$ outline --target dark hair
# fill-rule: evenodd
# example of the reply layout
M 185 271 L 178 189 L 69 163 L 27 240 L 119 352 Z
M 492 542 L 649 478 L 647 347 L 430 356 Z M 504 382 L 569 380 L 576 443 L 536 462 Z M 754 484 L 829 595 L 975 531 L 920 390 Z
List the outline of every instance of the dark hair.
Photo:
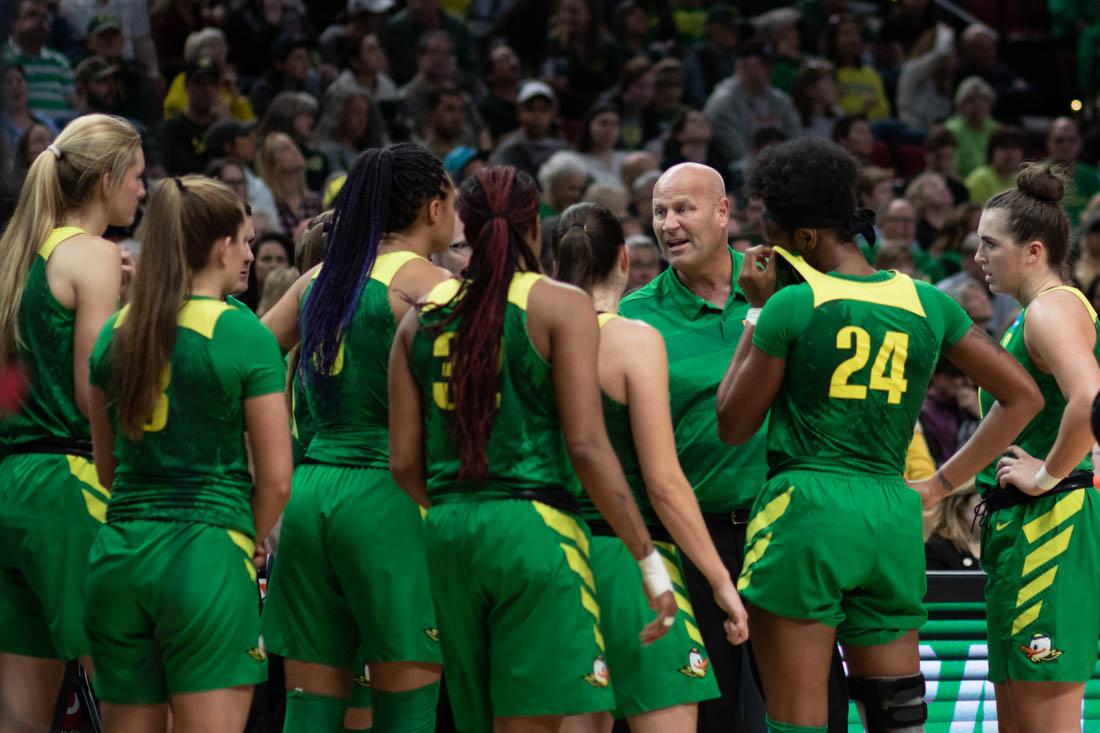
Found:
M 53 134 L 46 125 L 32 118 L 32 120 L 26 127 L 19 136 L 16 142 L 15 151 L 15 162 L 19 171 L 27 171 L 33 162 L 27 158 L 30 148 L 30 138 L 33 131 L 39 128 L 47 130 L 53 139 Z
M 133 280 L 128 316 L 118 328 L 112 347 L 112 380 L 120 433 L 133 440 L 140 439 L 146 424 L 154 414 L 159 393 L 163 390 L 162 376 L 171 360 L 176 341 L 179 309 L 189 294 L 192 275 L 206 266 L 214 243 L 224 237 L 236 237 L 246 215 L 239 197 L 225 183 L 196 175 L 164 179 L 153 190 L 139 232 L 139 239 L 143 242 L 142 263 Z
M 949 129 L 941 125 L 933 125 L 929 130 L 924 145 L 924 151 L 927 153 L 935 152 L 949 147 L 954 148 L 958 148 L 958 140 L 956 135 Z
M 788 141 L 788 135 L 781 128 L 770 126 L 764 126 L 754 130 L 751 136 L 751 148 L 755 150 L 761 150 L 770 145 Z
M 993 154 L 996 149 L 1018 149 L 1022 150 L 1026 148 L 1026 141 L 1023 133 L 1018 128 L 1010 126 L 1000 126 L 991 133 L 987 148 L 987 164 L 992 162 Z
M 210 178 L 220 179 L 224 169 L 227 166 L 234 166 L 240 169 L 244 174 L 245 164 L 235 160 L 219 157 L 209 161 L 203 171 L 203 175 Z
M 844 23 L 853 23 L 862 31 L 862 27 L 857 19 L 851 16 L 842 14 L 834 14 L 828 18 L 822 41 L 823 55 L 838 69 L 846 65 L 840 57 L 837 45 L 839 30 Z M 861 64 L 861 60 L 857 57 L 853 65 L 858 68 Z
M 306 228 L 296 243 L 295 248 L 294 264 L 300 272 L 304 273 L 323 261 L 327 247 L 328 233 L 331 228 L 334 213 L 332 209 L 328 209 L 309 220 Z
M 582 122 L 576 144 L 576 151 L 583 153 L 589 153 L 592 149 L 593 141 L 590 129 L 591 124 L 599 115 L 612 112 L 619 116 L 621 122 L 621 114 L 619 108 L 613 104 L 607 103 L 596 103 L 588 112 L 585 116 Z
M 1060 203 L 1066 191 L 1069 179 L 1069 173 L 1063 168 L 1045 163 L 1033 163 L 1026 166 L 1019 172 L 1015 188 L 996 194 L 986 203 L 986 209 L 1002 209 L 1007 211 L 1007 227 L 1013 238 L 1020 243 L 1040 240 L 1048 251 L 1048 265 L 1062 276 L 1070 253 L 1069 242 L 1070 222 Z
M 790 95 L 794 105 L 804 126 L 809 126 L 813 116 L 813 101 L 810 97 L 810 91 L 822 78 L 833 75 L 834 71 L 832 64 L 822 60 L 811 59 L 804 64 L 793 82 Z
M 601 205 L 587 202 L 570 205 L 553 226 L 552 247 L 556 264 L 555 279 L 577 286 L 591 294 L 594 285 L 606 279 L 614 267 L 621 247 L 625 240 L 621 224 L 609 210 Z
M 452 49 L 453 54 L 455 50 L 455 43 L 448 33 L 444 30 L 432 30 L 421 34 L 417 42 L 417 55 L 418 57 L 426 53 L 431 41 L 441 36 L 445 37 L 450 44 Z
M 282 232 L 272 231 L 268 231 L 257 237 L 252 246 L 254 253 L 258 253 L 263 244 L 272 243 L 276 243 L 286 252 L 288 263 L 293 262 L 293 243 L 290 237 Z
M 636 56 L 622 65 L 619 75 L 619 87 L 621 92 L 625 92 L 630 86 L 643 77 L 653 69 L 653 64 L 645 56 Z
M 450 86 L 443 86 L 445 87 L 431 88 L 425 96 L 425 109 L 430 112 L 434 112 L 444 98 L 453 96 L 464 100 L 462 93 L 458 88 Z
M 458 446 L 461 465 L 459 476 L 464 479 L 482 479 L 488 472 L 487 448 L 498 407 L 496 399 L 501 343 L 508 289 L 516 271 L 539 272 L 539 262 L 524 238 L 538 225 L 539 193 L 536 183 L 529 175 L 510 166 L 493 166 L 480 171 L 463 182 L 458 195 L 457 206 L 471 252 L 470 261 L 459 292 L 451 302 L 454 310 L 437 328 L 457 320 L 458 326 L 454 343 L 451 393 L 456 409 L 453 435 Z
M 322 268 L 301 314 L 303 358 L 300 365 L 307 379 L 320 374 L 330 374 L 345 332 L 358 308 L 360 297 L 376 258 L 381 240 L 386 233 L 403 231 L 415 224 L 430 199 L 447 197 L 451 183 L 439 159 L 423 147 L 410 143 L 401 143 L 385 148 L 369 149 L 357 158 L 337 199 L 326 255 L 326 267 Z
M 316 121 L 318 114 L 318 103 L 309 93 L 284 91 L 274 97 L 257 127 L 257 139 L 262 141 L 269 135 L 275 132 L 281 132 L 287 135 L 299 145 L 308 142 L 299 140 L 295 125 L 296 118 L 303 114 L 311 114 Z
M 853 127 L 858 123 L 868 123 L 868 119 L 865 115 L 859 114 L 854 115 L 844 115 L 837 120 L 833 128 L 832 135 L 832 141 L 839 142 L 848 138 Z
M 848 240 L 856 233 L 847 223 L 856 207 L 855 187 L 859 176 L 859 167 L 854 157 L 836 143 L 814 138 L 799 138 L 768 147 L 756 157 L 747 175 L 745 190 L 747 198 L 762 198 L 769 217 L 788 232 L 799 227 L 836 228 L 843 239 Z
M 739 46 L 735 53 L 737 60 L 742 60 L 750 58 L 756 58 L 766 63 L 771 63 L 772 59 L 772 55 L 766 44 L 761 40 L 753 38 L 747 41 Z

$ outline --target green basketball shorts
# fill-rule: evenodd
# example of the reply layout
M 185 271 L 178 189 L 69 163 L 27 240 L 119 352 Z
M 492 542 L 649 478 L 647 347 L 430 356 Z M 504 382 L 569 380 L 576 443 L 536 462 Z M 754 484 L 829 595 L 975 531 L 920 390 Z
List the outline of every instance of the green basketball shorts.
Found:
M 144 705 L 165 702 L 171 695 L 215 690 L 263 682 L 267 675 L 266 658 L 259 635 L 259 593 L 252 561 L 253 539 L 238 531 L 196 523 L 132 520 L 104 525 L 90 552 L 85 621 L 96 670 L 95 689 L 101 700 L 117 704 Z
M 568 715 L 613 710 L 615 703 L 609 675 L 595 582 L 590 563 L 592 541 L 587 528 L 579 519 L 539 502 L 507 499 L 433 505 L 426 520 L 427 553 L 440 629 L 448 687 L 458 729 L 468 733 L 489 733 L 495 717 Z
M 655 710 L 716 698 L 720 695 L 684 583 L 678 549 L 670 543 L 654 543 L 672 580 L 678 608 L 676 623 L 664 636 L 652 644 L 643 646 L 639 633 L 655 616 L 642 586 L 641 570 L 619 537 L 593 536 L 591 544 L 591 567 L 595 577 L 600 610 L 607 620 L 603 625 L 608 666 L 614 680 L 615 703 L 614 718 L 624 718 Z
M 295 469 L 291 498 L 285 511 L 279 545 L 264 605 L 262 624 L 267 649 L 286 658 L 361 671 L 363 662 L 413 661 L 439 664 L 441 657 L 424 548 L 423 518 L 418 505 L 395 484 L 387 470 L 308 464 Z
M 993 512 L 982 522 L 982 565 L 987 574 L 986 597 L 990 680 L 998 684 L 1007 680 L 1036 681 L 1083 682 L 1091 679 L 1096 662 L 1096 647 L 1100 626 L 1100 586 L 1095 577 L 1100 564 L 1100 544 L 1096 541 L 1100 526 L 1100 496 L 1095 489 L 1088 488 L 1046 497 Z
M 746 533 L 745 559 L 737 587 L 746 601 L 772 614 L 793 619 L 811 620 L 835 627 L 840 642 L 864 647 L 888 643 L 923 625 L 927 615 L 923 603 L 926 585 L 920 497 L 899 478 L 790 470 L 769 479 L 755 503 Z
M 0 461 L 0 651 L 39 658 L 71 660 L 90 652 L 84 628 L 84 586 L 88 565 L 88 551 L 105 517 L 108 492 L 98 483 L 93 463 L 81 457 L 62 455 L 28 454 L 10 456 Z

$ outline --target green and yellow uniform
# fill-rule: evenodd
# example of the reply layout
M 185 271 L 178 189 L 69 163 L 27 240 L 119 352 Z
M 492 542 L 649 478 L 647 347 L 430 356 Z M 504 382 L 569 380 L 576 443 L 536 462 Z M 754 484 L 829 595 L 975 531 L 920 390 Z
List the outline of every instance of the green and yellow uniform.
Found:
M 1008 680 L 1082 682 L 1090 679 L 1096 662 L 1096 640 L 1100 630 L 1100 600 L 1094 575 L 1100 564 L 1100 551 L 1095 540 L 1100 528 L 1100 499 L 1090 487 L 1038 498 L 987 513 L 983 519 L 981 564 L 986 572 L 986 596 L 990 680 L 999 683 Z M 1044 399 L 1044 407 L 1014 442 L 1034 458 L 1045 459 L 1056 440 L 1067 401 L 1052 374 L 1039 370 L 1029 355 L 1024 336 L 1026 308 L 1003 336 L 1001 344 L 1034 378 Z M 989 500 L 998 490 L 995 463 L 977 477 L 978 490 Z M 1077 289 L 1062 285 L 1039 294 L 1037 298 L 1056 289 L 1075 293 L 1095 324 L 1098 317 L 1086 298 Z M 993 406 L 995 399 L 984 390 L 979 393 L 983 415 Z M 1078 470 L 1092 472 L 1091 456 L 1082 455 Z M 1094 355 L 1100 361 L 1100 322 Z
M 359 308 L 346 331 L 331 374 L 319 375 L 299 385 L 307 395 L 308 422 L 313 432 L 303 463 L 295 469 L 291 498 L 285 510 L 279 548 L 263 612 L 263 634 L 269 650 L 291 659 L 360 670 L 364 660 L 386 662 L 409 661 L 439 663 L 440 653 L 424 551 L 423 522 L 417 505 L 396 484 L 389 473 L 387 369 L 396 322 L 389 300 L 389 285 L 401 267 L 420 256 L 404 251 L 378 255 L 360 298 Z M 311 282 L 302 297 L 302 309 L 314 290 Z
M 259 596 L 252 558 L 255 532 L 251 507 L 253 489 L 245 443 L 244 401 L 283 391 L 283 364 L 275 339 L 248 309 L 216 299 L 193 296 L 180 307 L 175 347 L 161 380 L 162 392 L 140 439 L 132 440 L 118 430 L 112 378 L 112 345 L 116 331 L 128 318 L 128 306 L 107 321 L 90 358 L 91 383 L 105 391 L 115 429 L 116 471 L 106 521 L 90 551 L 85 623 L 96 668 L 95 687 L 101 700 L 119 704 L 152 704 L 166 701 L 169 696 L 257 683 L 266 679 L 266 658 L 259 637 Z
M 805 281 L 781 289 L 767 301 L 753 336 L 754 346 L 787 362 L 785 378 L 772 407 L 768 443 L 769 479 L 756 502 L 747 531 L 746 556 L 738 587 L 746 601 L 771 613 L 789 618 L 813 620 L 834 627 L 841 642 L 859 645 L 885 644 L 924 623 L 925 574 L 920 497 L 901 480 L 907 452 L 926 389 L 941 351 L 952 348 L 973 324 L 958 304 L 936 288 L 893 271 L 862 276 L 818 273 L 797 257 L 786 256 Z
M 607 662 L 615 683 L 615 718 L 626 718 L 646 712 L 719 697 L 719 692 L 685 583 L 678 548 L 670 541 L 653 541 L 672 580 L 679 612 L 675 624 L 663 637 L 650 645 L 642 645 L 637 632 L 653 619 L 638 565 L 624 544 L 611 530 L 588 496 L 582 492 L 579 497 L 580 513 L 592 529 L 591 566 L 598 590 L 598 600 L 602 613 L 615 622 L 604 626 Z M 602 403 L 606 429 L 643 518 L 654 537 L 668 537 L 650 503 L 636 450 L 631 427 L 629 407 L 603 393 Z M 619 316 L 602 312 L 599 317 L 600 328 Z
M 55 228 L 40 249 L 27 275 L 18 317 L 21 341 L 15 358 L 27 369 L 30 389 L 18 414 L 0 419 L 0 562 L 0 651 L 39 658 L 74 659 L 90 651 L 83 626 L 84 584 L 89 548 L 105 516 L 109 493 L 99 484 L 91 458 L 90 427 L 75 401 L 73 370 L 75 312 L 59 303 L 50 290 L 46 272 L 47 263 L 59 243 L 85 232 L 75 227 Z
M 595 580 L 590 562 L 593 542 L 585 524 L 575 515 L 574 477 L 563 439 L 551 368 L 531 343 L 526 330 L 528 293 L 542 275 L 518 272 L 510 285 L 503 324 L 497 413 L 487 448 L 488 476 L 480 481 L 460 478 L 460 458 L 453 440 L 454 416 L 448 379 L 458 322 L 441 325 L 460 283 L 446 280 L 429 294 L 409 355 L 411 370 L 424 396 L 426 486 L 432 503 L 426 519 L 427 551 L 449 689 L 458 729 L 474 733 L 492 731 L 494 717 L 576 714 L 610 710 L 616 705 L 610 683 Z

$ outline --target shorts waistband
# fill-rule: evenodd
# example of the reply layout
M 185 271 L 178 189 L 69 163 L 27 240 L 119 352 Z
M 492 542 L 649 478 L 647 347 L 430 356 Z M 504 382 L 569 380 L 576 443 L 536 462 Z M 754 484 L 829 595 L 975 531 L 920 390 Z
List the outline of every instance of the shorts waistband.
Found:
M 580 507 L 577 498 L 561 487 L 541 487 L 539 488 L 481 493 L 452 493 L 429 497 L 433 505 L 440 505 L 503 500 L 537 501 L 574 516 L 580 516 Z
M 88 460 L 93 460 L 93 449 L 91 441 L 83 441 L 48 438 L 10 447 L 6 452 L 7 455 L 49 454 L 54 455 L 70 455 L 82 457 Z
M 1024 493 L 1014 486 L 1010 485 L 1002 488 L 995 488 L 988 492 L 975 510 L 976 516 L 986 516 L 996 511 L 1031 502 L 1050 496 L 1093 487 L 1093 474 L 1088 471 L 1079 470 L 1071 473 L 1050 490 L 1038 496 L 1034 496 Z
M 588 519 L 586 521 L 592 534 L 598 536 L 617 537 L 617 535 L 606 520 L 602 519 Z M 670 543 L 674 542 L 670 534 L 667 529 L 660 525 L 647 525 L 647 529 L 653 541 Z

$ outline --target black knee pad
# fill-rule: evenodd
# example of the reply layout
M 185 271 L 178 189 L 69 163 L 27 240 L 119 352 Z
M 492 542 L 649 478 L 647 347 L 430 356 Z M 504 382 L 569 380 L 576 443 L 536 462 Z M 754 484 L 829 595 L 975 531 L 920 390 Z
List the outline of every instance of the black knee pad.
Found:
M 904 677 L 853 677 L 848 680 L 849 694 L 852 700 L 862 703 L 869 733 L 881 733 L 923 725 L 927 718 L 927 707 L 924 700 L 925 680 L 923 673 Z

